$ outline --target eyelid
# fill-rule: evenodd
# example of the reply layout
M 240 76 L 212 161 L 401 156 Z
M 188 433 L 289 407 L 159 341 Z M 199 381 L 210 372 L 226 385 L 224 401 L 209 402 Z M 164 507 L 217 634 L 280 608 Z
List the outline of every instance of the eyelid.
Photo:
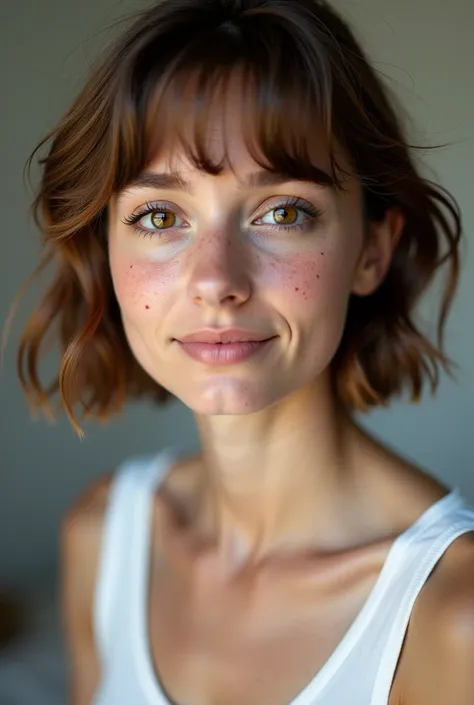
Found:
M 146 233 L 152 234 L 169 231 L 177 227 L 181 228 L 190 226 L 188 220 L 181 209 L 174 203 L 168 201 L 164 202 L 148 202 L 135 209 L 129 215 L 122 217 L 122 222 L 126 225 Z M 154 213 L 161 211 L 172 213 L 184 223 L 180 225 L 174 225 L 168 228 L 162 230 L 158 229 L 150 229 L 140 225 L 140 220 Z
M 165 200 L 145 203 L 133 210 L 129 215 L 124 217 L 122 221 L 125 225 L 144 234 L 152 236 L 166 233 L 174 230 L 192 227 L 184 212 L 176 203 Z M 273 227 L 278 230 L 302 228 L 304 224 L 278 225 L 273 226 L 265 223 L 257 222 L 277 208 L 292 207 L 297 208 L 307 223 L 312 222 L 317 223 L 325 212 L 310 201 L 298 196 L 276 195 L 266 199 L 255 212 L 249 224 L 254 225 Z M 182 222 L 163 229 L 146 227 L 141 224 L 141 220 L 160 210 L 173 213 Z
M 294 207 L 304 212 L 307 217 L 317 219 L 321 217 L 324 212 L 322 208 L 318 207 L 308 200 L 301 197 L 293 196 L 275 196 L 268 199 L 262 204 L 258 208 L 254 213 L 251 223 L 253 223 L 262 218 L 271 211 L 283 207 Z
M 133 217 L 138 215 L 142 216 L 154 211 L 162 210 L 172 212 L 181 217 L 185 217 L 182 209 L 178 205 L 173 202 L 167 201 L 166 200 L 162 201 L 156 200 L 158 201 L 148 201 L 140 206 L 132 210 L 128 218 Z

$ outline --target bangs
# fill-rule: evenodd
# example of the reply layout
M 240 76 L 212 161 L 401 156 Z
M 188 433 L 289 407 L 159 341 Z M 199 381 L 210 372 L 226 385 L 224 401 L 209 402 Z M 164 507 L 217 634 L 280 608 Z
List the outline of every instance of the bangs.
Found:
M 277 13 L 266 7 L 242 14 L 238 21 L 227 19 L 206 27 L 185 29 L 156 38 L 145 47 L 136 58 L 129 84 L 131 92 L 128 104 L 131 114 L 120 122 L 129 136 L 121 141 L 129 146 L 122 153 L 122 176 L 132 180 L 159 152 L 180 153 L 196 168 L 215 175 L 232 166 L 228 148 L 230 137 L 238 127 L 250 156 L 262 168 L 284 174 L 295 179 L 327 184 L 342 189 L 343 175 L 348 173 L 336 160 L 332 119 L 333 85 L 330 62 L 322 44 L 315 42 L 314 25 L 306 38 L 304 27 L 292 28 L 291 17 L 284 17 L 280 7 Z M 124 160 L 124 152 L 142 157 L 138 166 L 135 159 Z M 325 156 L 326 169 L 322 170 L 321 153 Z M 216 156 L 215 135 L 221 146 Z
M 85 416 L 104 420 L 121 411 L 126 398 L 150 397 L 162 401 L 169 395 L 135 360 L 125 333 L 110 268 L 108 217 L 112 197 L 131 184 L 159 156 L 184 158 L 198 169 L 214 174 L 232 166 L 234 130 L 241 130 L 238 141 L 261 168 L 320 184 L 324 178 L 338 188 L 355 175 L 362 188 L 366 221 L 382 220 L 393 205 L 403 216 L 405 223 L 384 280 L 369 297 L 351 296 L 343 337 L 330 369 L 338 402 L 349 410 L 366 411 L 411 388 L 411 400 L 418 402 L 425 380 L 434 392 L 442 369 L 450 372 L 451 363 L 442 350 L 446 318 L 456 292 L 459 274 L 462 224 L 458 204 L 445 189 L 421 176 L 410 151 L 421 149 L 408 143 L 392 99 L 347 24 L 327 0 L 155 0 L 150 7 L 137 13 L 132 26 L 107 49 L 83 89 L 58 125 L 38 144 L 25 165 L 28 176 L 36 156 L 41 170 L 41 184 L 32 206 L 33 217 L 44 237 L 44 256 L 31 281 L 50 264 L 56 265 L 53 282 L 38 302 L 21 338 L 18 354 L 18 375 L 33 408 L 41 408 L 51 417 L 49 401 L 58 390 L 63 405 L 76 430 L 81 430 L 74 412 L 77 405 Z M 448 268 L 437 325 L 438 346 L 419 331 L 414 315 L 419 298 L 445 263 Z M 61 368 L 47 386 L 40 379 L 40 362 L 51 332 L 60 336 Z M 48 153 L 39 159 L 39 151 L 50 142 Z

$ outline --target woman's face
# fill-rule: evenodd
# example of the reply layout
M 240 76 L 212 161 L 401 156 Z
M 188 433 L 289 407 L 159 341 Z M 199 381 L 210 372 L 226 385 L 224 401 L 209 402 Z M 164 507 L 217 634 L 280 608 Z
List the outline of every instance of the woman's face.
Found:
M 239 414 L 259 411 L 305 386 L 321 382 L 341 341 L 350 293 L 366 294 L 375 288 L 383 273 L 384 242 L 367 236 L 363 220 L 361 190 L 356 178 L 345 183 L 345 193 L 326 185 L 293 180 L 263 170 L 249 155 L 237 124 L 226 141 L 227 168 L 217 177 L 198 170 L 177 150 L 157 154 L 138 181 L 111 200 L 109 224 L 109 248 L 111 272 L 127 338 L 135 357 L 151 377 L 199 414 Z M 222 129 L 209 130 L 210 151 L 219 159 L 223 154 Z M 329 174 L 328 155 L 321 144 L 316 163 Z

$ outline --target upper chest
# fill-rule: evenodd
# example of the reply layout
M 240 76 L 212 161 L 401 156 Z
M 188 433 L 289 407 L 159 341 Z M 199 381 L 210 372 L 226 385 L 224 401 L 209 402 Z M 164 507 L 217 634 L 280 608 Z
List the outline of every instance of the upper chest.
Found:
M 362 609 L 376 582 L 388 550 L 385 544 L 327 567 L 312 570 L 310 564 L 292 567 L 288 570 L 270 570 L 242 576 L 232 581 L 219 581 L 210 558 L 192 569 L 180 555 L 174 563 L 160 560 L 151 566 L 147 609 L 148 641 L 155 675 L 173 702 L 183 705 L 279 705 L 289 705 L 319 674 L 338 649 Z

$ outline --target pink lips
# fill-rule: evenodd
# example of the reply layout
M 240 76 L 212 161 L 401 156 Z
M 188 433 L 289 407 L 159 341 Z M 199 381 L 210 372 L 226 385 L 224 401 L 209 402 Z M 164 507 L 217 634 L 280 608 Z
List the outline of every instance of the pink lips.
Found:
M 265 348 L 275 336 L 266 336 L 254 332 L 236 329 L 228 329 L 224 330 L 204 330 L 176 339 L 182 350 L 192 358 L 198 361 L 215 365 L 230 365 L 246 360 Z

